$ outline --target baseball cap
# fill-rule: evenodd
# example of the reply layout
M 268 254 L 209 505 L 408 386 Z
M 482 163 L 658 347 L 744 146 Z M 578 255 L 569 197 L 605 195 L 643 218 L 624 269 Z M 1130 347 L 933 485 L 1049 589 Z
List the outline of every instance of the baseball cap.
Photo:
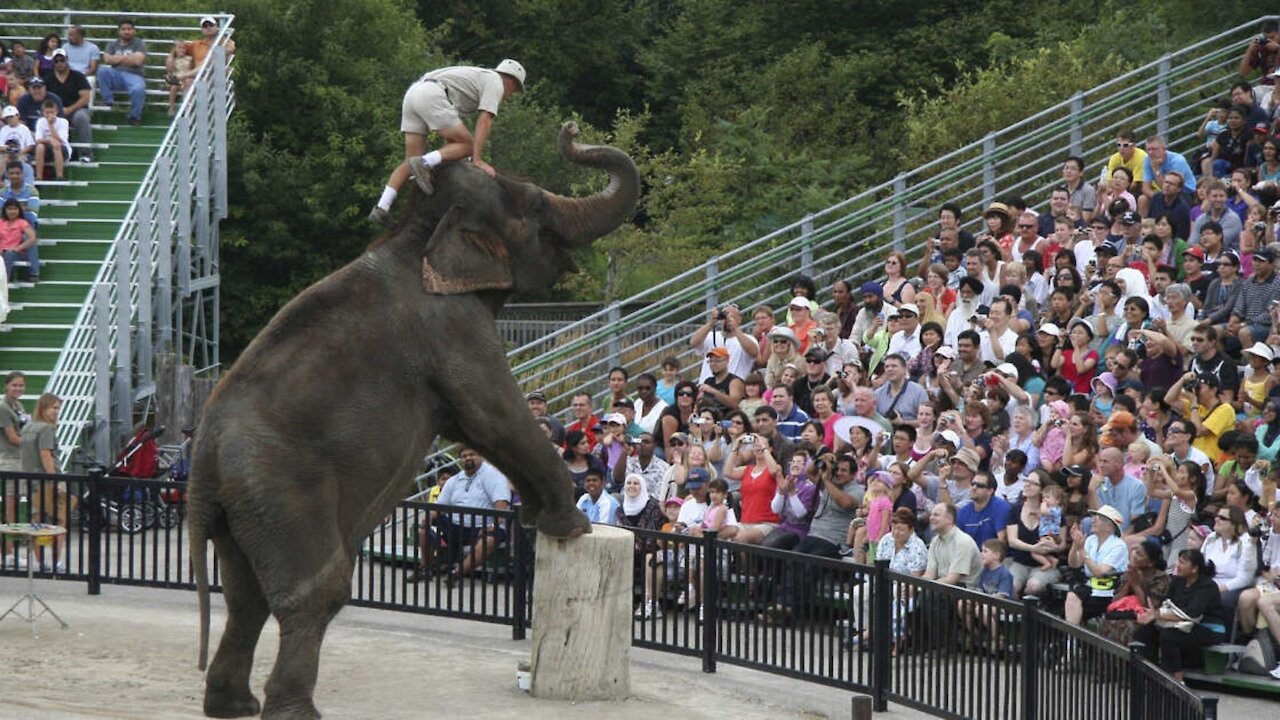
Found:
M 955 360 L 958 355 L 955 347 L 944 345 L 937 348 L 934 352 L 934 354 L 948 359 Z
M 1118 255 L 1118 248 L 1110 241 L 1104 241 L 1096 246 L 1095 250 L 1095 254 L 1105 254 Z
M 673 496 L 668 498 L 664 501 L 664 505 L 674 505 L 678 507 L 682 506 L 684 501 L 680 498 L 676 496 Z
M 806 361 L 823 362 L 827 359 L 829 355 L 824 349 L 815 347 L 816 348 L 809 348 L 805 354 Z
M 692 489 L 702 487 L 709 480 L 709 475 L 706 469 L 701 467 L 689 468 L 686 480 L 686 487 Z
M 63 57 L 67 57 L 67 54 L 64 48 L 57 48 L 51 53 L 50 57 L 55 58 L 60 56 Z
M 217 25 L 219 23 L 211 16 L 205 16 L 201 18 L 199 25 L 202 26 L 209 24 Z
M 546 402 L 546 397 L 543 391 L 539 390 L 530 392 L 526 396 L 526 400 L 537 400 L 541 401 Z
M 1074 329 L 1077 326 L 1081 326 L 1089 335 L 1091 339 L 1096 335 L 1093 327 L 1089 322 L 1082 318 L 1075 318 L 1068 324 L 1068 330 Z
M 15 117 L 19 115 L 19 112 L 15 106 L 10 105 L 3 107 L 3 111 L 0 111 L 0 119 L 6 119 L 10 117 Z
M 1181 255 L 1185 256 L 1189 255 L 1204 263 L 1205 255 L 1203 248 L 1199 246 L 1193 246 L 1184 251 Z
M 1091 477 L 1091 472 L 1085 465 L 1075 464 L 1063 468 L 1063 473 L 1066 475 L 1081 477 L 1086 483 Z
M 626 396 L 613 401 L 612 407 L 617 408 L 621 407 L 634 408 L 634 401 Z
M 1257 133 L 1268 134 L 1270 133 L 1270 128 L 1267 123 L 1263 122 L 1264 123 L 1256 123 L 1253 127 L 1253 132 Z
M 1122 224 L 1127 225 L 1132 225 L 1139 224 L 1141 220 L 1137 213 L 1133 211 L 1128 211 L 1123 213 L 1120 219 Z
M 626 425 L 627 423 L 625 416 L 620 413 L 610 413 L 604 417 L 603 422 L 606 424 L 613 424 Z
M 706 353 L 706 357 L 710 358 L 714 357 L 719 358 L 729 358 L 729 351 L 723 347 L 715 347 Z
M 1140 392 L 1144 392 L 1144 386 L 1141 381 L 1133 378 L 1129 378 L 1119 382 L 1117 386 L 1117 392 L 1132 389 Z
M 1055 337 L 1061 337 L 1062 331 L 1055 323 L 1045 323 L 1039 327 L 1037 331 L 1043 333 L 1051 335 Z
M 1255 250 L 1253 254 L 1253 259 L 1256 260 L 1261 259 L 1268 262 L 1274 262 L 1276 258 L 1275 252 L 1269 247 L 1264 246 Z
M 514 78 L 518 83 L 522 91 L 525 87 L 526 71 L 519 62 L 509 58 L 501 61 L 495 68 L 496 72 L 508 75 Z
M 918 306 L 913 303 L 904 303 L 898 307 L 898 313 L 900 317 L 904 313 L 909 313 L 918 317 L 920 313 Z
M 789 305 L 792 307 L 796 307 L 806 309 L 810 308 L 809 302 L 807 298 L 800 296 L 795 296 L 790 300 Z
M 860 289 L 860 294 L 865 295 L 874 295 L 878 297 L 883 297 L 883 287 L 879 283 L 871 281 L 863 284 Z
M 1137 426 L 1136 420 L 1131 413 L 1122 410 L 1114 412 L 1110 417 L 1108 424 L 1113 428 L 1132 428 Z
M 30 89 L 30 87 L 40 86 L 44 86 L 45 84 L 44 80 L 39 76 L 34 76 L 28 81 L 27 85 Z
M 1017 376 L 1018 372 L 1017 368 L 1012 363 L 1004 362 L 1006 363 L 1001 363 L 994 368 L 997 373 L 1008 376 Z

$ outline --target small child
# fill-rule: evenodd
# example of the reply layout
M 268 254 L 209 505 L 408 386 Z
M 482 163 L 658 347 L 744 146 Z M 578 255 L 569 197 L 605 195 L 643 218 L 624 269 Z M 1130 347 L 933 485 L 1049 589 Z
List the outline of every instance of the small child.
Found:
M 169 91 L 168 117 L 174 116 L 176 102 L 179 91 L 185 94 L 188 90 L 197 72 L 191 52 L 191 43 L 187 41 L 177 41 L 174 46 L 170 58 L 169 69 L 166 79 Z
M 707 483 L 710 504 L 702 520 L 701 526 L 704 531 L 709 530 L 720 531 L 727 523 L 729 510 L 726 501 L 729 489 L 726 481 L 718 478 Z
M 999 539 L 993 538 L 984 542 L 980 553 L 983 569 L 979 577 L 978 589 L 985 594 L 1012 599 L 1013 591 L 1013 579 L 1011 573 L 1002 563 L 1007 549 L 1005 543 Z
M 1128 446 L 1126 455 L 1126 459 L 1123 467 L 1125 475 L 1137 478 L 1142 478 L 1145 473 L 1147 463 L 1150 457 L 1150 448 L 1143 442 L 1139 441 L 1135 441 Z
M 35 166 L 37 174 L 44 178 L 44 165 L 46 156 L 52 153 L 55 169 L 55 179 L 64 180 L 64 163 L 70 157 L 71 149 L 69 142 L 69 123 L 65 118 L 59 117 L 57 104 L 49 98 L 41 106 L 42 116 L 37 122 L 34 135 L 36 140 L 35 157 Z
M 677 528 L 678 519 L 683 502 L 681 498 L 673 496 L 667 499 L 663 505 L 663 513 L 666 519 L 660 530 L 667 533 L 681 532 Z
M 1049 485 L 1043 488 L 1039 517 L 1040 522 L 1038 530 L 1040 538 L 1051 538 L 1056 544 L 1060 542 L 1063 522 L 1062 505 L 1065 493 L 1060 485 Z M 1030 556 L 1038 562 L 1041 569 L 1050 571 L 1054 566 L 1053 558 L 1047 553 L 1032 552 Z
M 855 550 L 855 562 L 865 564 L 875 561 L 875 550 L 881 538 L 888 532 L 893 505 L 890 495 L 888 482 L 889 474 L 883 471 L 877 471 L 872 476 L 858 514 L 864 521 L 860 523 L 856 520 L 850 524 L 848 542 Z

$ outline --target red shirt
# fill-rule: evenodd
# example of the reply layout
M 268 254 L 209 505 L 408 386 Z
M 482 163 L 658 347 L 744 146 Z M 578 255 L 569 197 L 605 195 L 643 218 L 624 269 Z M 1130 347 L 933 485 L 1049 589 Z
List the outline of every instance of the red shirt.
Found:
M 776 492 L 776 479 L 766 466 L 749 465 L 744 470 L 740 489 L 742 514 L 739 520 L 743 523 L 780 523 L 780 518 L 771 509 L 770 504 Z
M 1089 372 L 1082 374 L 1078 372 L 1073 359 L 1075 351 L 1073 347 L 1063 351 L 1063 364 L 1060 370 L 1061 376 L 1071 384 L 1075 393 L 1091 394 L 1091 381 L 1097 371 L 1097 363 Z M 1086 354 L 1086 359 L 1091 357 L 1096 361 L 1099 355 L 1095 350 L 1089 349 Z
M 593 415 L 588 417 L 585 428 L 582 421 L 577 421 L 565 427 L 566 433 L 565 447 L 567 450 L 567 438 L 568 434 L 576 430 L 580 430 L 584 432 L 589 443 L 594 451 L 598 441 L 597 434 L 600 428 L 600 420 Z

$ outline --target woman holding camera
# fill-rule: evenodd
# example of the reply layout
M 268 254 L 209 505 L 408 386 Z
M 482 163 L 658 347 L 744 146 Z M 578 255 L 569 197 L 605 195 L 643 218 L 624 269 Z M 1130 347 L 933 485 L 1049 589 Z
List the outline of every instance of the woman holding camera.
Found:
M 724 428 L 720 425 L 718 415 L 713 409 L 703 409 L 689 419 L 689 443 L 701 445 L 704 450 L 708 459 L 718 471 L 723 467 L 727 442 L 723 439 Z
M 690 381 L 678 381 L 674 391 L 675 403 L 668 406 L 662 413 L 658 422 L 658 428 L 660 436 L 659 448 L 663 451 L 664 460 L 673 457 L 673 451 L 670 445 L 670 439 L 678 433 L 685 435 L 689 430 L 689 421 L 696 415 L 695 402 L 698 390 L 697 385 Z M 678 452 L 684 452 L 682 447 Z
M 1093 337 L 1093 330 L 1087 321 L 1076 319 L 1071 322 L 1068 332 L 1068 345 L 1054 352 L 1051 362 L 1052 368 L 1071 384 L 1074 392 L 1088 394 L 1091 390 L 1091 383 L 1096 371 L 1099 360 L 1098 352 L 1090 347 Z
M 781 520 L 771 505 L 782 475 L 782 468 L 773 457 L 768 437 L 748 433 L 737 440 L 725 462 L 724 475 L 726 479 L 740 482 L 741 504 L 741 513 L 737 527 L 727 527 L 722 531 L 721 538 L 749 544 L 758 544 L 777 527 Z

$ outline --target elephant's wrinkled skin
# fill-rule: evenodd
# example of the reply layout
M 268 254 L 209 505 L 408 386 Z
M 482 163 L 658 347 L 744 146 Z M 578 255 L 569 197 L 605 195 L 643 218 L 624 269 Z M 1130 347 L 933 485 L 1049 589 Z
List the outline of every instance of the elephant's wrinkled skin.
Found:
M 525 505 L 524 519 L 552 536 L 567 537 L 590 531 L 584 516 L 575 509 L 568 472 L 529 413 L 508 365 L 494 317 L 511 292 L 548 286 L 573 265 L 569 252 L 616 228 L 633 214 L 639 191 L 638 170 L 625 154 L 613 148 L 576 145 L 576 126 L 568 122 L 559 134 L 562 152 L 573 162 L 609 171 L 612 181 L 604 191 L 587 198 L 564 198 L 511 178 L 492 178 L 466 164 L 448 164 L 436 170 L 434 196 L 417 194 L 402 224 L 353 262 L 300 294 L 276 315 L 221 381 L 204 411 L 190 479 L 190 535 L 201 614 L 200 668 L 206 665 L 209 623 L 206 542 L 212 538 L 217 554 L 229 620 L 208 673 L 204 710 L 211 717 L 256 715 L 260 705 L 248 686 L 254 648 L 269 613 L 280 625 L 280 654 L 265 687 L 263 717 L 318 718 L 312 698 L 325 627 L 348 599 L 358 546 L 395 506 L 436 434 L 467 440 L 516 484 Z

